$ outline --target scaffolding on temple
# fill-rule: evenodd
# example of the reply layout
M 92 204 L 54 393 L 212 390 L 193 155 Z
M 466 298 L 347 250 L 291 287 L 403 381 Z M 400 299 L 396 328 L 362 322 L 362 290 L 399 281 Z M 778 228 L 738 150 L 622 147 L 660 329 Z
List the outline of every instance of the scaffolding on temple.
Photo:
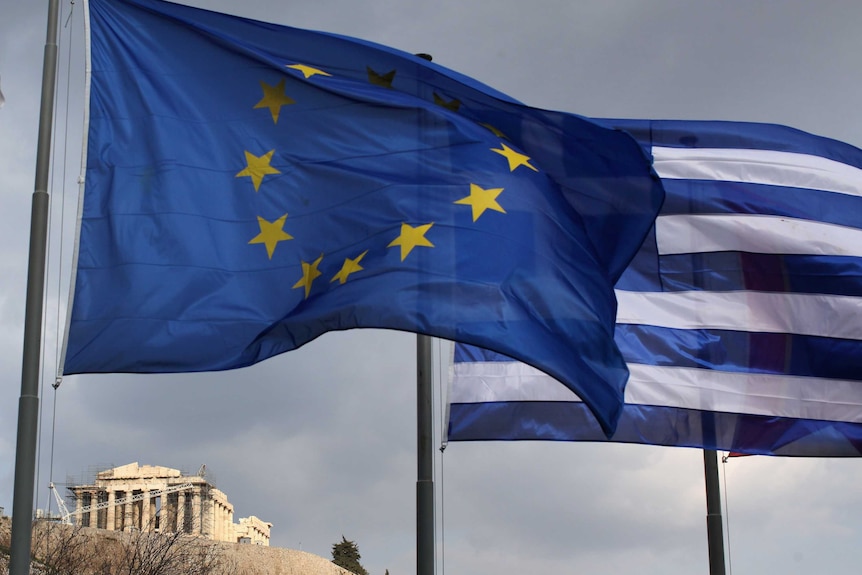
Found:
M 64 505 L 54 485 L 50 486 L 58 501 L 61 521 L 81 526 L 118 531 L 178 532 L 219 541 L 251 543 L 268 546 L 272 524 L 253 516 L 239 519 L 239 524 L 233 521 L 234 510 L 226 495 L 215 486 L 214 479 L 203 464 L 195 475 L 171 468 L 146 465 L 142 466 L 135 462 L 123 466 L 91 471 L 86 481 L 69 481 L 67 485 L 74 508 L 72 512 Z

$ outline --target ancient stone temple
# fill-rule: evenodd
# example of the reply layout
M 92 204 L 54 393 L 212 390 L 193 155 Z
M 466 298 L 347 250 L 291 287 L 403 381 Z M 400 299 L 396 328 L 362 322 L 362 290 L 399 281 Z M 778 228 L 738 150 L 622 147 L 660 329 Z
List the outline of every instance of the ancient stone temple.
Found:
M 94 484 L 72 486 L 67 488 L 72 492 L 75 502 L 74 522 L 79 525 L 111 530 L 135 530 L 166 532 L 182 532 L 220 541 L 247 543 L 269 546 L 271 525 L 254 516 L 238 519 L 238 523 L 234 523 L 234 510 L 226 495 L 212 484 L 205 475 L 205 467 L 195 475 L 184 475 L 180 470 L 157 466 L 140 465 L 137 462 L 98 472 Z

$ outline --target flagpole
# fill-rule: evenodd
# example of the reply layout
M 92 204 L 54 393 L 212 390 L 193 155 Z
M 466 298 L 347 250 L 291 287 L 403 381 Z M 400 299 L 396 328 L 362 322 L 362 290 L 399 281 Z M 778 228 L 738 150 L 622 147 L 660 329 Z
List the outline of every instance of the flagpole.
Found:
M 433 368 L 432 337 L 417 333 L 416 361 L 417 365 L 417 466 L 416 501 L 416 547 L 417 575 L 435 575 L 435 533 L 434 510 L 433 457 Z M 432 61 L 432 55 L 418 52 L 415 56 L 428 61 Z
M 417 335 L 417 447 L 418 465 L 416 499 L 417 529 L 416 536 L 416 545 L 417 575 L 434 575 L 435 550 L 434 531 L 434 495 L 433 472 L 433 423 L 432 338 L 425 335 Z
M 59 0 L 49 0 L 46 42 L 44 50 L 41 101 L 36 163 L 35 187 L 32 199 L 28 274 L 25 311 L 21 392 L 19 404 L 9 571 L 10 575 L 28 575 L 30 571 L 30 552 L 31 546 L 39 398 L 38 393 L 42 332 L 42 320 L 47 244 L 47 229 L 49 198 L 47 189 L 50 172 L 50 153 L 57 65 L 57 43 L 59 12 Z
M 715 450 L 708 450 L 703 450 L 705 483 L 707 504 L 707 528 L 709 559 L 709 575 L 725 575 L 725 557 L 721 507 L 720 486 L 718 472 L 717 454 Z

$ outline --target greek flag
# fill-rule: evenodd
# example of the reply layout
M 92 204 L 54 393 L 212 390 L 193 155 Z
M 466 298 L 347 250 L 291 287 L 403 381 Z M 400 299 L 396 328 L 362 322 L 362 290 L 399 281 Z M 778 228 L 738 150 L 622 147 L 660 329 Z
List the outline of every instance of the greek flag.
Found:
M 799 456 L 859 456 L 862 452 L 862 149 L 784 126 L 734 122 L 603 120 L 604 124 L 629 131 L 650 154 L 667 193 L 665 204 L 645 242 L 616 285 L 618 306 L 615 338 L 629 367 L 624 409 L 616 433 L 608 440 L 576 395 L 539 371 L 491 352 L 457 343 L 450 378 L 448 440 L 511 440 L 608 441 L 716 449 L 742 453 Z

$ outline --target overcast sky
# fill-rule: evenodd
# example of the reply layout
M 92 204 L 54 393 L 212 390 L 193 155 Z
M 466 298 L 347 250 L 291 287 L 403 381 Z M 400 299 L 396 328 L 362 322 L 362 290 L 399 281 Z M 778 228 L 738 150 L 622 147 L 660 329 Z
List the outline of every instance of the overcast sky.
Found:
M 47 482 L 86 478 L 93 469 L 135 462 L 195 471 L 204 463 L 235 507 L 236 517 L 255 515 L 273 523 L 272 544 L 330 556 L 331 545 L 344 535 L 358 543 L 364 565 L 373 575 L 415 573 L 415 336 L 371 330 L 329 334 L 301 349 L 240 371 L 184 376 L 75 376 L 52 391 L 58 320 L 65 312 L 68 252 L 76 205 L 83 105 L 82 6 L 79 0 L 62 42 L 61 64 L 71 55 L 70 90 L 65 96 L 67 71 L 61 72 L 56 135 L 58 142 L 52 190 L 52 244 L 65 237 L 64 250 L 53 250 L 49 280 L 39 506 L 47 507 Z M 862 75 L 860 71 L 862 4 L 857 1 L 649 1 L 491 0 L 418 2 L 411 0 L 207 0 L 206 7 L 293 26 L 343 33 L 413 52 L 431 52 L 436 62 L 472 76 L 531 105 L 600 117 L 742 120 L 785 124 L 862 146 Z M 699 450 L 618 445 L 489 442 L 451 445 L 436 462 L 437 501 L 441 503 L 438 572 L 501 575 L 532 573 L 624 573 L 684 575 L 708 572 L 702 456 Z M 862 460 L 751 458 L 732 459 L 724 468 L 731 568 L 735 574 L 857 574 L 862 560 Z M 11 512 L 17 408 L 19 394 L 28 236 L 47 2 L 0 0 L 0 85 L 7 103 L 0 111 L 0 421 L 0 506 Z M 50 458 L 55 397 L 56 432 Z M 73 5 L 65 1 L 62 23 Z

